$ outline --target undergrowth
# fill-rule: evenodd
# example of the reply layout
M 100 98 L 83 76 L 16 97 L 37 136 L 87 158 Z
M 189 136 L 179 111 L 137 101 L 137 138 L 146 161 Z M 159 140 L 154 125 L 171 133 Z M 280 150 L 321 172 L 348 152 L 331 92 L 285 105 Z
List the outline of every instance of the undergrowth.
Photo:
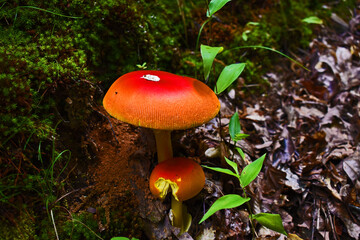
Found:
M 31 235 L 46 239 L 45 235 L 54 236 L 54 221 L 58 228 L 73 222 L 66 211 L 71 203 L 57 202 L 72 186 L 63 180 L 71 178 L 71 170 L 86 157 L 82 151 L 82 137 L 86 132 L 93 109 L 102 93 L 116 78 L 124 73 L 137 69 L 136 65 L 142 65 L 150 69 L 159 69 L 191 76 L 202 69 L 201 56 L 194 51 L 197 33 L 204 20 L 204 3 L 191 1 L 136 1 L 116 0 L 94 1 L 77 0 L 73 1 L 16 0 L 12 1 L 0 1 L 0 100 L 2 104 L 0 111 L 0 214 L 7 223 L 2 225 L 6 239 L 26 238 Z M 211 45 L 232 47 L 246 45 L 261 45 L 273 47 L 286 53 L 299 54 L 298 46 L 305 48 L 319 26 L 303 23 L 301 19 L 313 15 L 322 18 L 326 24 L 331 12 L 335 11 L 340 17 L 355 5 L 355 0 L 338 2 L 301 0 L 296 1 L 232 1 L 204 32 L 201 42 Z M 225 53 L 215 61 L 214 68 L 215 73 L 231 62 L 247 62 L 247 67 L 243 74 L 246 84 L 258 84 L 262 92 L 268 85 L 260 78 L 275 62 L 274 54 L 263 51 L 246 50 Z M 90 214 L 80 215 L 75 217 L 94 228 Z M 114 235 L 119 235 L 117 222 L 112 229 Z M 59 141 L 53 146 L 55 139 L 72 139 L 71 142 Z M 75 230 L 83 235 L 87 228 Z M 59 120 L 63 121 L 56 130 L 56 125 Z M 322 8 L 327 3 L 331 8 Z M 63 209 L 63 213 L 59 214 L 58 208 Z M 69 235 L 61 230 L 59 234 Z M 69 151 L 73 156 L 69 161 Z M 69 149 L 62 152 L 57 149 Z M 76 229 L 84 225 L 77 224 Z M 116 217 L 121 218 L 122 213 Z

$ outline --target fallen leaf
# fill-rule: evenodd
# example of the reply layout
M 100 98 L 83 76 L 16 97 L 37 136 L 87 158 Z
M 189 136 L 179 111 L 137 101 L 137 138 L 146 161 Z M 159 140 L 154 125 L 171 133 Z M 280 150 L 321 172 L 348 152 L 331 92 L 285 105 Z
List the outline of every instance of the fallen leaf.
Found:
M 288 234 L 287 239 L 290 240 L 304 240 L 295 234 Z
M 293 173 L 292 173 L 290 169 L 286 168 L 287 169 L 282 169 L 286 174 L 286 180 L 284 182 L 285 185 L 289 187 L 295 191 L 299 191 L 304 192 L 305 190 L 305 186 L 301 184 L 300 185 L 300 181 L 299 176 Z
M 346 173 L 353 183 L 360 178 L 360 157 L 359 150 L 352 155 L 343 160 L 343 168 Z

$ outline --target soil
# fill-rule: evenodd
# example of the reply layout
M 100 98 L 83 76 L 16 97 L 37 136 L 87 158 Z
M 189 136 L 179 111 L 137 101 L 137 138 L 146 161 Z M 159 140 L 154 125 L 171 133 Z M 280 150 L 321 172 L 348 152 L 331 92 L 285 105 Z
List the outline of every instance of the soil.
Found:
M 152 169 L 156 163 L 155 144 L 155 140 L 151 130 L 138 128 L 113 118 L 107 114 L 108 113 L 103 108 L 94 110 L 98 115 L 102 117 L 101 121 L 96 120 L 90 124 L 92 128 L 88 133 L 87 140 L 83 143 L 86 147 L 94 160 L 89 168 L 87 173 L 91 187 L 87 188 L 85 192 L 81 192 L 82 196 L 87 195 L 87 198 L 82 198 L 80 203 L 72 207 L 72 212 L 90 211 L 97 215 L 99 213 L 92 209 L 104 209 L 106 221 L 99 224 L 100 231 L 108 231 L 114 223 L 124 218 L 124 214 L 130 216 L 127 220 L 122 232 L 122 236 L 136 237 L 142 239 L 145 231 L 148 231 L 147 235 L 154 235 L 157 223 L 162 225 L 165 214 L 165 210 L 169 208 L 169 202 L 163 203 L 153 197 L 149 189 L 148 179 Z

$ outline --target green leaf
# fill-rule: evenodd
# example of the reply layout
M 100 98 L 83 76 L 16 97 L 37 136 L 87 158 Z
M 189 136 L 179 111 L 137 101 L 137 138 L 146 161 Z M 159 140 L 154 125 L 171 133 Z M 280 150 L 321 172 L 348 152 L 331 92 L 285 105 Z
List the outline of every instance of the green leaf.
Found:
M 252 31 L 248 30 L 246 32 L 245 30 L 242 34 L 242 38 L 245 42 L 246 40 L 247 42 L 248 38 L 247 34 Z
M 242 188 L 246 187 L 249 184 L 256 178 L 260 171 L 262 167 L 266 154 L 264 154 L 259 158 L 245 167 L 241 173 L 240 178 L 240 183 Z
M 256 220 L 262 225 L 274 231 L 278 232 L 287 236 L 288 235 L 283 226 L 282 220 L 280 215 L 278 214 L 262 213 L 258 213 L 260 214 L 252 215 L 252 218 Z
M 222 71 L 218 79 L 216 84 L 215 91 L 216 94 L 220 94 L 222 92 L 228 87 L 237 79 L 244 69 L 246 64 L 244 63 L 238 63 L 236 64 L 232 64 L 225 67 Z
M 236 140 L 236 142 L 241 140 L 244 139 L 250 135 L 247 134 L 239 133 L 238 135 L 237 133 L 234 139 L 235 142 Z
M 203 165 L 201 166 L 218 172 L 219 172 L 227 174 L 233 176 L 238 177 L 235 173 L 228 169 L 221 168 L 215 167 L 211 167 Z
M 227 194 L 229 195 L 225 195 L 215 201 L 213 204 L 205 214 L 201 220 L 200 220 L 199 224 L 203 222 L 217 211 L 224 209 L 234 208 L 240 206 L 246 202 L 250 200 L 250 198 L 244 198 L 236 194 Z
M 225 157 L 225 159 L 228 165 L 229 165 L 233 168 L 237 175 L 239 175 L 238 168 L 237 164 L 234 162 Z
M 211 0 L 211 2 L 209 4 L 209 8 L 206 15 L 207 17 L 211 17 L 214 13 L 221 9 L 226 3 L 230 1 L 231 0 Z
M 129 238 L 125 237 L 115 237 L 111 238 L 111 240 L 129 240 Z M 138 240 L 140 239 L 135 238 L 131 238 L 131 240 Z
M 321 24 L 319 25 L 323 24 L 323 20 L 315 16 L 312 16 L 302 19 L 302 23 L 303 22 L 311 24 Z
M 232 140 L 236 142 L 235 139 L 236 135 L 240 133 L 241 129 L 239 118 L 237 110 L 234 115 L 231 118 L 229 124 L 229 133 Z
M 211 68 L 214 60 L 217 54 L 223 51 L 223 47 L 213 47 L 205 45 L 201 45 L 200 48 L 201 55 L 203 60 L 204 74 L 204 79 L 206 80 L 208 77 L 210 73 Z
M 241 148 L 239 148 L 237 147 L 236 149 L 240 155 L 243 160 L 245 160 L 245 155 Z
M 250 135 L 248 134 L 243 133 L 240 133 L 236 134 L 236 135 L 234 139 L 235 143 L 236 142 L 248 137 Z

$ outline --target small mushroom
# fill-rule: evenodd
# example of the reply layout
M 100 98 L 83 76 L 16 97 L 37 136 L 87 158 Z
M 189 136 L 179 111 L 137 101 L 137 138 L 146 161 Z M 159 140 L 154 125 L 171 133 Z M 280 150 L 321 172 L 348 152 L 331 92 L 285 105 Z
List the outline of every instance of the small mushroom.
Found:
M 183 206 L 182 202 L 194 197 L 203 189 L 205 182 L 205 175 L 201 166 L 192 160 L 187 158 L 174 158 L 168 159 L 158 164 L 154 169 L 151 174 L 149 183 L 152 194 L 161 199 L 164 199 L 171 188 L 172 198 L 171 205 L 173 216 L 173 225 L 180 228 L 180 233 L 186 232 L 190 226 L 191 222 L 191 215 L 187 213 L 185 206 Z
M 171 130 L 187 129 L 193 127 L 201 125 L 215 117 L 220 108 L 220 103 L 214 92 L 205 84 L 193 78 L 172 74 L 167 72 L 151 70 L 141 70 L 128 73 L 122 76 L 115 81 L 109 89 L 103 100 L 103 106 L 110 115 L 122 121 L 138 126 L 154 129 L 159 163 L 173 156 L 171 141 Z

